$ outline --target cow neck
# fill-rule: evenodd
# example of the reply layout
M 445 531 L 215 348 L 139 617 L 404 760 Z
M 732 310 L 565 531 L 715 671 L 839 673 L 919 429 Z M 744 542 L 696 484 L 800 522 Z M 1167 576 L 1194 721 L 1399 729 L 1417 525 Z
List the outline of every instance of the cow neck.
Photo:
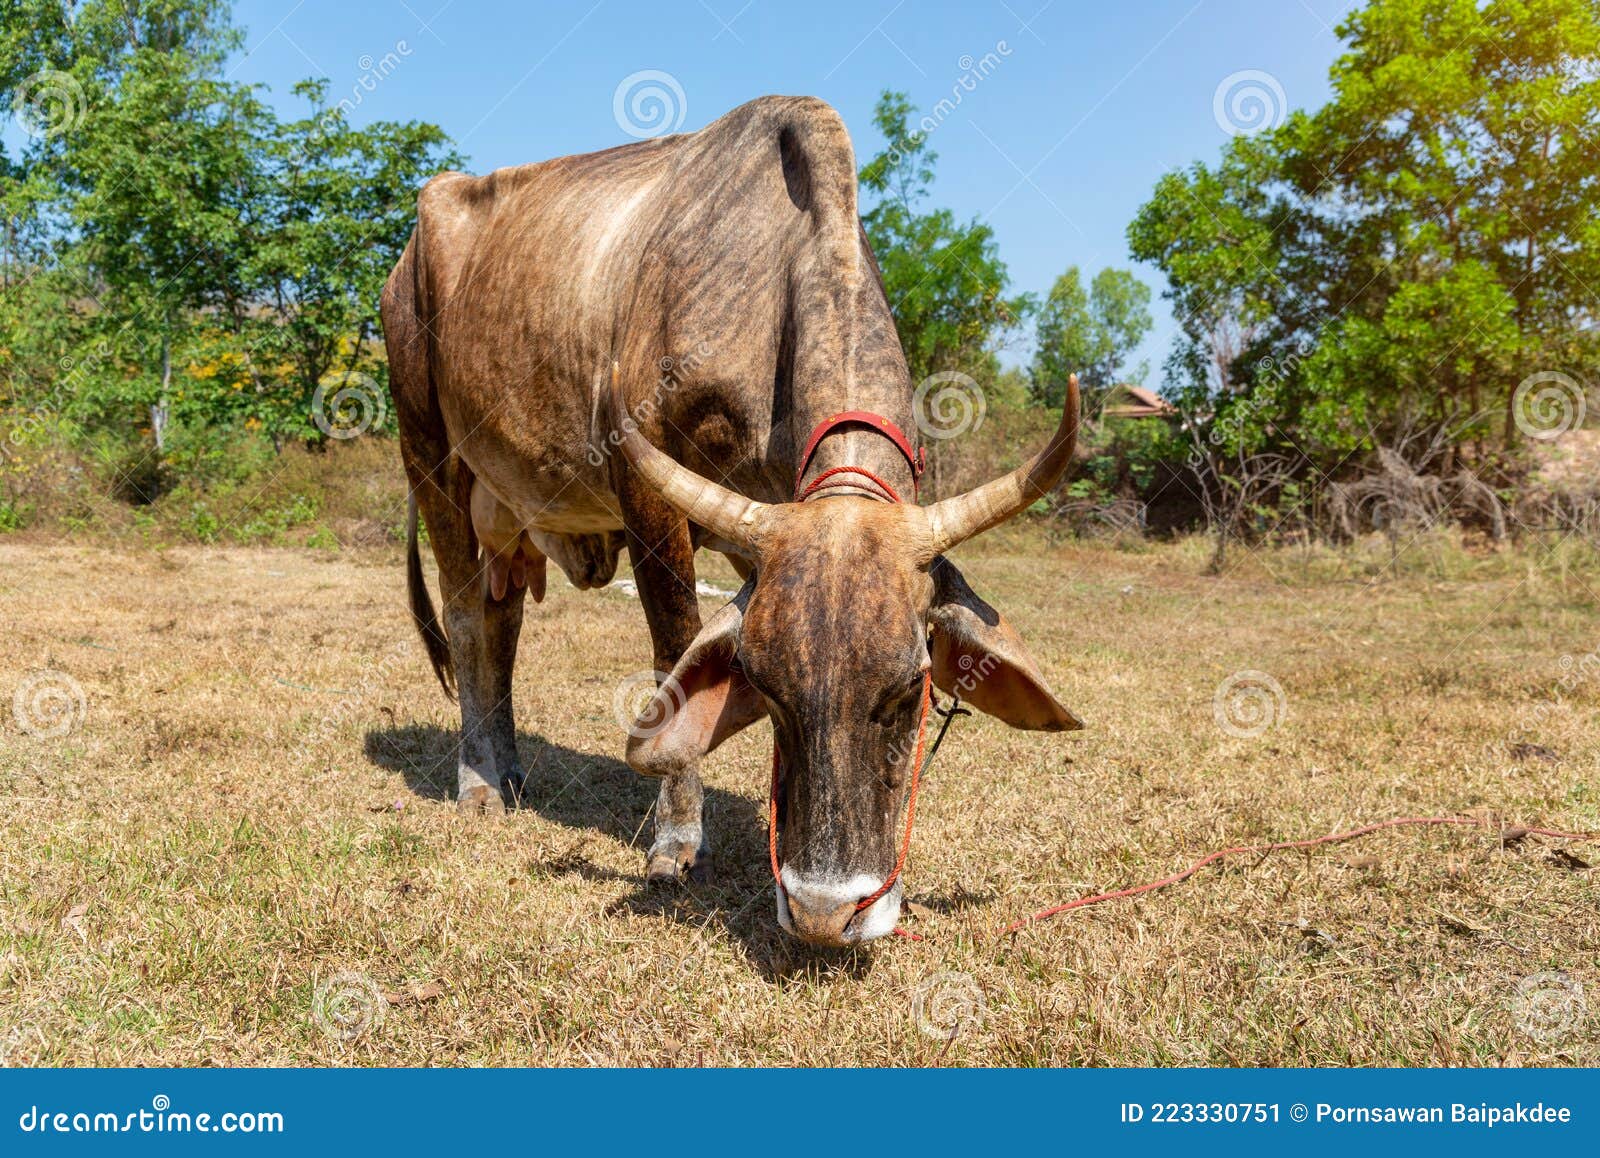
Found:
M 848 487 L 894 503 L 903 501 L 900 492 L 881 475 L 860 464 L 847 462 L 825 467 L 806 483 L 806 475 L 827 439 L 839 431 L 872 431 L 891 443 L 909 467 L 914 498 L 925 462 L 923 451 L 914 448 L 902 428 L 889 419 L 875 412 L 860 410 L 842 410 L 828 415 L 813 427 L 802 449 L 796 471 L 794 501 L 803 502 L 817 494 L 838 487 Z

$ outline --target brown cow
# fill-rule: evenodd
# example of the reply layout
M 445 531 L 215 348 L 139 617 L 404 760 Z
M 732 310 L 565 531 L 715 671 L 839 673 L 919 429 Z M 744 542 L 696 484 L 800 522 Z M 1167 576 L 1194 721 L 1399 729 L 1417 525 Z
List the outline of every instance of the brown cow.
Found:
M 921 712 L 924 678 L 1017 727 L 1057 731 L 1081 725 L 1051 694 L 1015 632 L 967 584 L 942 552 L 1014 515 L 1051 489 L 1069 463 L 1077 424 L 1076 388 L 1052 443 L 1028 465 L 958 498 L 917 506 L 912 386 L 873 256 L 858 220 L 854 153 L 839 115 L 815 98 L 766 97 L 742 106 L 700 131 L 473 177 L 445 173 L 422 189 L 415 233 L 383 292 L 382 311 L 404 462 L 412 489 L 408 573 L 412 609 L 441 682 L 461 700 L 458 808 L 494 812 L 520 785 L 510 680 L 526 592 L 542 597 L 549 557 L 581 588 L 609 583 L 625 541 L 653 642 L 660 686 L 626 745 L 630 765 L 662 780 L 647 873 L 654 880 L 708 869 L 698 762 L 728 735 L 769 715 L 781 757 L 779 923 L 810 942 L 836 945 L 878 938 L 893 929 L 900 907 L 897 825 Z M 742 591 L 701 627 L 693 555 L 701 545 L 726 553 L 746 578 Z M 423 582 L 415 529 L 421 507 L 444 589 L 442 626 Z M 825 422 L 854 410 L 872 418 Z

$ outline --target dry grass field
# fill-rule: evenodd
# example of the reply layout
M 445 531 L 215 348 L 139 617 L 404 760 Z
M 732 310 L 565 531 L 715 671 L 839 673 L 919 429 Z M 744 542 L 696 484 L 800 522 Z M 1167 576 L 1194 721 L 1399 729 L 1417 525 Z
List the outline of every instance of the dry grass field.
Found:
M 12 1064 L 546 1064 L 1437 1065 L 1600 1064 L 1600 849 L 1532 837 L 1502 847 L 1496 828 L 1388 831 L 1348 845 L 1229 861 L 1169 890 L 1076 912 L 1001 939 L 993 930 L 1046 904 L 1165 876 L 1218 846 L 1320 834 L 1389 816 L 1441 813 L 1578 830 L 1600 830 L 1600 571 L 1534 549 L 1473 560 L 1446 542 L 1414 544 L 1398 569 L 1288 550 L 1242 558 L 1226 577 L 1205 577 L 1201 544 L 1135 548 L 1054 544 L 1023 530 L 978 541 L 959 559 L 975 587 L 1010 616 L 1088 730 L 1066 737 L 1019 733 L 983 717 L 960 721 L 925 783 L 906 881 L 921 942 L 893 938 L 857 952 L 814 951 L 777 930 L 763 825 L 769 738 L 763 724 L 723 747 L 705 768 L 718 879 L 704 886 L 646 889 L 641 878 L 654 787 L 624 768 L 612 694 L 623 678 L 651 665 L 641 608 L 621 589 L 579 594 L 552 576 L 550 598 L 528 611 L 516 684 L 528 806 L 500 820 L 459 820 L 450 801 L 455 708 L 440 695 L 404 612 L 402 567 L 394 549 L 130 548 L 11 536 L 0 541 L 0 1043 Z M 729 573 L 708 564 L 710 582 L 732 590 Z

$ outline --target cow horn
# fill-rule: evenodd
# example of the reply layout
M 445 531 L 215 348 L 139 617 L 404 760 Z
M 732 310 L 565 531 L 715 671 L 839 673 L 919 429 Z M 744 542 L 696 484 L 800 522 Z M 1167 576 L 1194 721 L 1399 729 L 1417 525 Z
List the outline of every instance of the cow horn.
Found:
M 719 485 L 680 464 L 654 446 L 641 433 L 623 404 L 618 363 L 613 361 L 610 406 L 616 437 L 630 466 L 671 506 L 688 519 L 738 546 L 756 549 L 754 543 L 766 506 Z
M 1050 442 L 1041 453 L 1016 470 L 962 494 L 925 507 L 934 556 L 947 551 L 964 541 L 1017 515 L 1051 491 L 1071 463 L 1079 424 L 1079 395 L 1077 374 L 1069 377 L 1061 422 Z

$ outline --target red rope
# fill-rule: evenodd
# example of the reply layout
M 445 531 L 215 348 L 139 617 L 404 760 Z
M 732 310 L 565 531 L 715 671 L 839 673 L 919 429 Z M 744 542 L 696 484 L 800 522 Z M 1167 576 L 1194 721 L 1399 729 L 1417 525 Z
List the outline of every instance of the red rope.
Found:
M 1207 865 L 1228 856 L 1305 848 L 1343 842 L 1389 828 L 1405 826 L 1465 825 L 1487 827 L 1487 821 L 1466 817 L 1402 817 L 1366 825 L 1355 829 L 1310 839 L 1231 847 L 1213 852 L 1182 871 L 1151 883 L 1081 898 L 1041 910 L 999 930 L 998 937 L 1013 933 L 1035 922 L 1046 920 L 1070 910 L 1146 893 L 1182 882 Z M 1541 828 L 1518 829 L 1519 835 L 1535 835 L 1578 841 L 1594 841 L 1600 834 L 1567 832 Z M 1510 839 L 1503 832 L 1502 839 Z
M 813 428 L 797 465 L 795 487 L 797 491 L 813 456 L 825 437 L 838 427 L 847 424 L 859 424 L 889 439 L 906 459 L 911 470 L 914 492 L 918 487 L 918 481 L 925 468 L 926 458 L 924 449 L 913 450 L 910 440 L 901 428 L 885 417 L 869 411 L 845 411 L 826 418 Z
M 899 854 L 894 868 L 879 889 L 859 902 L 856 907 L 857 913 L 866 910 L 892 889 L 901 875 L 909 850 L 911 840 L 926 738 L 926 726 L 931 700 L 931 671 L 924 674 L 918 729 L 917 747 L 914 757 L 912 778 L 906 806 L 906 820 L 905 831 Z
M 802 490 L 797 488 L 794 502 L 801 502 L 818 490 L 841 486 L 855 486 L 860 484 L 839 480 L 824 483 L 835 475 L 852 474 L 863 476 L 881 489 L 885 497 L 897 504 L 902 501 L 899 495 L 891 485 L 879 476 L 861 467 L 845 465 L 831 468 L 822 472 Z

